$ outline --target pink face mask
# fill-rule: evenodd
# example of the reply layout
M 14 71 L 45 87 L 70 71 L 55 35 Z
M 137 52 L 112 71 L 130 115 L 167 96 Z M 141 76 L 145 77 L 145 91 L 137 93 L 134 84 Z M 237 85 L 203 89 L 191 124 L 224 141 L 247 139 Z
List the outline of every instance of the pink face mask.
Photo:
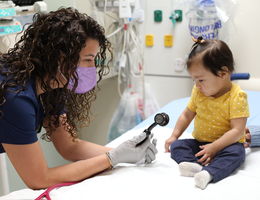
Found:
M 75 93 L 81 94 L 85 93 L 89 91 L 95 87 L 97 83 L 96 76 L 96 67 L 82 67 L 78 66 L 76 71 L 78 75 L 78 85 L 75 90 Z M 72 90 L 72 89 L 74 85 L 74 80 L 71 79 L 69 80 L 68 89 Z

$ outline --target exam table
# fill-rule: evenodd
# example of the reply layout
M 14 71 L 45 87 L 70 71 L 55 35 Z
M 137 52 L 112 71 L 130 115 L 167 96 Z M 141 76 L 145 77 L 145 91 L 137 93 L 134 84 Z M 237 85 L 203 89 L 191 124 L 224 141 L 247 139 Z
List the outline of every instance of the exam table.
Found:
M 206 200 L 260 200 L 260 148 L 246 148 L 246 160 L 244 164 L 230 176 L 216 183 L 210 183 L 204 191 L 195 187 L 193 178 L 180 176 L 177 163 L 170 158 L 170 153 L 164 153 L 164 142 L 170 135 L 177 119 L 187 104 L 189 98 L 184 98 L 171 102 L 159 110 L 159 112 L 164 112 L 168 114 L 170 118 L 168 125 L 164 127 L 156 126 L 152 131 L 157 141 L 158 153 L 156 159 L 152 164 L 135 166 L 130 164 L 124 164 L 118 165 L 115 169 L 106 171 L 95 176 L 73 185 L 59 188 L 54 190 L 50 193 L 52 200 L 61 200 L 92 199 L 97 200 L 101 199 L 116 200 L 155 200 L 159 199 Z M 250 116 L 247 125 L 260 125 L 260 92 L 247 91 L 250 110 Z M 154 115 L 150 117 L 134 128 L 113 141 L 106 146 L 115 147 L 124 141 L 144 131 L 147 127 L 153 123 Z M 0 200 L 25 200 L 34 199 L 40 195 L 44 190 L 39 190 L 35 191 L 30 189 L 22 189 L 11 193 L 5 196 L 0 197 Z M 193 127 L 192 123 L 180 138 L 190 138 Z

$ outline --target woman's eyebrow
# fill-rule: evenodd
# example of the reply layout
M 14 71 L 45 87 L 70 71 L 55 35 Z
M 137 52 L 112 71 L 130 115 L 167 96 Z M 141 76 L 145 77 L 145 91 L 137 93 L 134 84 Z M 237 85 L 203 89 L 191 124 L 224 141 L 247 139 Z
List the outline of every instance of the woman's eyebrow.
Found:
M 82 57 L 95 57 L 95 55 L 93 54 L 87 54 Z

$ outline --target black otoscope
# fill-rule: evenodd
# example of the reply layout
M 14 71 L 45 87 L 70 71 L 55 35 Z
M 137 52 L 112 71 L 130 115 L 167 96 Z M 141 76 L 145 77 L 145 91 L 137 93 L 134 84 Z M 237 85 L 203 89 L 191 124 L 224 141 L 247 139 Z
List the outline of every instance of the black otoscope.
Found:
M 149 136 L 151 134 L 151 130 L 157 125 L 164 126 L 168 124 L 169 120 L 169 116 L 165 113 L 159 113 L 155 115 L 154 119 L 154 123 L 152 124 L 146 129 L 144 131 L 146 134 L 146 138 L 136 145 L 137 146 L 141 145 Z

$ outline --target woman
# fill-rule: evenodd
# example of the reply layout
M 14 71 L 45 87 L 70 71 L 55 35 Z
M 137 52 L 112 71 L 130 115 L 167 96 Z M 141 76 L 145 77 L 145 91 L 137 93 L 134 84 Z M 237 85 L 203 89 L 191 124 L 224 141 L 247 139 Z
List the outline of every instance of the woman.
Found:
M 113 149 L 77 139 L 77 126 L 89 124 L 90 103 L 95 99 L 96 73 L 97 69 L 100 81 L 106 70 L 106 53 L 110 51 L 110 43 L 105 37 L 103 28 L 96 23 L 92 18 L 71 8 L 64 8 L 44 15 L 37 14 L 33 17 L 33 22 L 25 31 L 22 37 L 9 52 L 0 56 L 0 133 L 0 153 L 6 152 L 14 167 L 27 186 L 33 189 L 45 188 L 58 183 L 82 180 L 116 165 L 121 162 L 134 163 L 141 162 L 149 163 L 153 161 L 157 152 L 155 145 L 145 134 L 141 134 Z M 73 162 L 69 164 L 52 168 L 48 167 L 39 143 L 37 139 L 37 135 L 42 125 L 46 131 L 44 138 L 53 142 L 57 150 L 64 158 Z M 146 141 L 141 145 L 135 146 L 141 141 Z

